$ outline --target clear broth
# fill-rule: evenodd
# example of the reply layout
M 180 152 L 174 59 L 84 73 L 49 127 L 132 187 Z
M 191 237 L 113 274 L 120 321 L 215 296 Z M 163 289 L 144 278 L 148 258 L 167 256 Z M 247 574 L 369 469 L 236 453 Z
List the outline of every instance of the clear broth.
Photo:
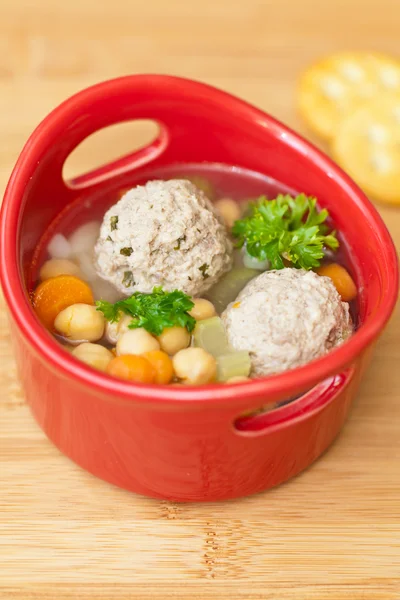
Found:
M 30 289 L 34 288 L 37 283 L 39 268 L 48 257 L 47 248 L 48 243 L 53 236 L 58 233 L 68 237 L 79 227 L 89 221 L 102 221 L 104 214 L 109 207 L 116 203 L 125 190 L 138 185 L 143 184 L 150 179 L 201 178 L 208 182 L 211 189 L 209 195 L 213 201 L 228 197 L 240 203 L 245 203 L 262 195 L 272 199 L 280 193 L 296 195 L 300 192 L 277 181 L 259 173 L 238 167 L 212 163 L 188 164 L 173 165 L 156 169 L 144 171 L 137 175 L 132 174 L 129 179 L 124 179 L 119 185 L 111 183 L 105 183 L 103 187 L 91 193 L 84 193 L 62 211 L 53 222 L 42 237 L 35 253 L 35 257 L 30 275 Z M 334 260 L 344 265 L 351 272 L 351 262 L 344 242 L 339 233 L 340 247 L 339 251 L 335 253 Z M 350 308 L 354 324 L 357 325 L 357 311 L 354 301 Z M 234 269 L 243 266 L 238 252 L 236 252 Z
M 282 193 L 295 196 L 300 192 L 291 188 L 262 174 L 237 167 L 220 164 L 200 163 L 202 164 L 179 164 L 141 172 L 138 176 L 134 174 L 117 182 L 106 182 L 102 188 L 96 190 L 91 193 L 85 192 L 63 210 L 51 224 L 42 237 L 36 250 L 30 275 L 30 289 L 33 290 L 38 281 L 38 272 L 44 261 L 49 258 L 47 250 L 48 243 L 53 236 L 58 233 L 68 237 L 81 226 L 90 221 L 96 221 L 101 222 L 104 214 L 109 207 L 116 203 L 125 191 L 137 185 L 143 184 L 152 179 L 201 178 L 206 181 L 208 187 L 206 191 L 213 201 L 223 198 L 230 198 L 240 203 L 244 203 L 263 195 L 271 199 Z M 350 257 L 345 244 L 339 233 L 340 249 L 334 256 L 334 260 L 344 265 L 352 273 Z M 232 271 L 243 267 L 239 250 L 235 250 L 235 263 Z M 351 302 L 350 309 L 354 325 L 357 326 L 357 309 L 356 302 Z M 228 302 L 233 301 L 240 289 L 235 288 L 235 293 L 219 306 L 219 314 Z M 267 408 L 268 410 L 282 406 L 296 399 L 290 398 L 276 406 Z M 204 295 L 211 298 L 213 289 Z M 260 407 L 259 412 L 263 412 L 265 407 Z M 106 341 L 102 340 L 103 345 L 108 345 Z M 331 223 L 332 229 L 335 224 Z

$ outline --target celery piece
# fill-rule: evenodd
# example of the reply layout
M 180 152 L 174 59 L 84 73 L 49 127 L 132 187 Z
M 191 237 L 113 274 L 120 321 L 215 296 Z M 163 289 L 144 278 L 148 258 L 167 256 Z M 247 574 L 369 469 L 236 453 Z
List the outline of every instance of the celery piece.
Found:
M 243 268 L 234 268 L 223 277 L 222 277 L 217 284 L 212 287 L 205 297 L 214 304 L 214 306 L 218 314 L 222 313 L 228 305 L 229 303 L 234 301 L 239 293 L 249 281 L 260 274 L 259 270 Z
M 267 260 L 260 260 L 256 258 L 249 255 L 246 250 L 244 250 L 242 255 L 243 261 L 243 265 L 247 268 L 251 269 L 255 269 L 259 271 L 265 271 L 269 269 L 269 261 Z
M 248 376 L 251 369 L 251 360 L 248 352 L 244 351 L 234 351 L 229 345 L 223 324 L 219 317 L 211 317 L 213 318 L 203 320 L 197 322 L 193 335 L 193 342 L 195 347 L 200 347 L 215 357 L 217 361 L 217 381 L 224 381 L 237 376 Z
M 227 338 L 224 327 L 220 318 L 218 317 L 213 317 L 211 318 L 202 320 L 197 322 L 193 335 L 193 342 L 195 347 L 200 347 L 202 348 L 215 357 L 217 357 L 223 354 L 228 354 L 231 350 Z
M 251 362 L 249 353 L 245 351 L 236 351 L 238 352 L 233 352 L 223 355 L 217 356 L 217 381 L 226 381 L 234 377 L 241 376 L 249 377 L 251 367 Z

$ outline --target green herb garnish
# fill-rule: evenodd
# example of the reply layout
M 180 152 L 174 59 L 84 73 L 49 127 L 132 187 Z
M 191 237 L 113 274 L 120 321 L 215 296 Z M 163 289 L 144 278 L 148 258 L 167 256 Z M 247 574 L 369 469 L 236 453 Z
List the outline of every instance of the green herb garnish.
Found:
M 134 284 L 134 280 L 132 271 L 125 271 L 124 274 L 122 281 L 122 284 L 127 288 Z
M 113 231 L 117 229 L 117 226 L 119 218 L 118 216 L 112 216 L 110 219 L 110 223 L 111 231 Z
M 288 195 L 278 195 L 276 199 L 269 200 L 264 196 L 260 197 L 257 202 L 250 205 L 250 211 L 248 216 L 235 222 L 231 232 L 238 239 L 237 246 L 241 247 L 245 245 L 247 253 L 261 261 L 268 260 L 272 269 L 281 269 L 285 267 L 284 259 L 289 262 L 295 267 L 308 270 L 320 266 L 320 262 L 324 255 L 324 248 L 328 247 L 333 250 L 337 249 L 339 245 L 335 231 L 328 233 L 329 229 L 325 222 L 329 215 L 326 209 L 318 211 L 316 205 L 316 198 L 301 194 L 296 197 L 292 197 Z
M 177 244 L 174 248 L 174 250 L 179 250 L 182 242 L 186 241 L 186 235 L 183 235 L 177 239 Z
M 205 263 L 199 267 L 199 271 L 202 273 L 203 279 L 207 279 L 209 276 L 209 274 L 207 272 L 208 268 L 209 270 L 209 265 L 206 263 Z
M 187 313 L 193 308 L 194 304 L 189 296 L 178 290 L 171 292 L 167 292 L 163 291 L 162 287 L 155 287 L 152 293 L 148 294 L 137 292 L 128 298 L 117 302 L 113 304 L 105 301 L 100 301 L 96 302 L 97 310 L 101 311 L 109 322 L 114 322 L 119 321 L 122 312 L 134 318 L 128 327 L 132 329 L 142 327 L 152 334 L 157 336 L 161 334 L 165 328 L 176 326 L 186 327 L 189 332 L 193 331 L 197 320 Z
M 124 247 L 120 249 L 120 253 L 121 255 L 129 257 L 133 252 L 133 251 L 132 247 Z

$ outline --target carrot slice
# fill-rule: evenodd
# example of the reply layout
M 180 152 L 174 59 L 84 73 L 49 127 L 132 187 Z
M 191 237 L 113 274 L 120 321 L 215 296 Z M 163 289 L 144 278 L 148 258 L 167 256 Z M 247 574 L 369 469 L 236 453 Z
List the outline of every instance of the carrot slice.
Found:
M 112 376 L 130 381 L 142 383 L 154 383 L 156 376 L 156 371 L 152 364 L 144 356 L 136 355 L 123 355 L 115 358 L 110 361 L 107 367 L 107 373 Z
M 357 288 L 352 278 L 346 269 L 342 266 L 336 263 L 322 266 L 316 270 L 319 275 L 329 277 L 332 281 L 341 297 L 342 301 L 349 302 L 357 296 Z
M 74 276 L 68 275 L 61 275 L 56 277 L 50 278 L 40 283 L 33 294 L 32 301 L 33 306 L 36 313 L 43 324 L 48 330 L 52 331 L 55 319 L 60 312 L 69 306 L 78 303 L 93 305 L 94 301 L 93 295 L 91 290 L 87 283 Z
M 148 360 L 155 370 L 156 374 L 155 379 L 155 383 L 160 384 L 169 384 L 174 376 L 174 371 L 172 361 L 168 354 L 160 350 L 155 350 L 144 353 L 142 356 Z

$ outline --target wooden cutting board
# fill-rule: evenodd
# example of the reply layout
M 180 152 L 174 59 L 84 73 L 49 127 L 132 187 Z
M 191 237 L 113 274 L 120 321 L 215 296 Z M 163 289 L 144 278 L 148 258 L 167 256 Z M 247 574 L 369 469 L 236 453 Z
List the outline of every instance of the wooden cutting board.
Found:
M 16 378 L 3 302 L 0 316 L 0 599 L 120 599 L 195 599 L 398 600 L 400 596 L 400 318 L 398 311 L 379 343 L 352 414 L 340 438 L 318 463 L 294 480 L 268 493 L 225 504 L 179 505 L 136 497 L 93 478 L 71 463 L 48 442 L 31 418 Z M 180 1 L 170 0 L 102 2 L 71 0 L 67 2 L 2 0 L 0 24 L 0 184 L 3 188 L 23 142 L 36 124 L 54 106 L 75 91 L 101 79 L 131 72 L 164 72 L 197 78 L 238 94 L 303 132 L 294 110 L 294 80 L 301 69 L 321 54 L 351 46 L 399 52 L 400 11 L 398 0 L 338 0 L 316 4 L 313 0 L 248 1 L 236 4 L 227 0 Z M 83 171 L 148 139 L 152 132 L 145 123 L 136 128 L 112 131 L 85 148 L 72 161 L 68 169 Z M 396 240 L 400 244 L 400 208 L 378 207 Z

